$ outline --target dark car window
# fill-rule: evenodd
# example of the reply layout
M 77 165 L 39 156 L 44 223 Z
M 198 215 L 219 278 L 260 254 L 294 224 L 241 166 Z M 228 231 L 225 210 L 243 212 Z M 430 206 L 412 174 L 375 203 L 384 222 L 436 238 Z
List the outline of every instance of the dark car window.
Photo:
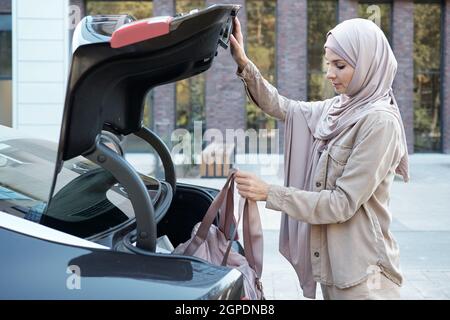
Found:
M 0 210 L 14 215 L 32 220 L 41 213 L 45 207 L 49 195 L 56 154 L 56 149 L 51 149 L 40 140 L 22 136 L 15 130 L 0 125 Z
M 65 162 L 61 171 L 57 176 L 55 188 L 52 199 L 48 202 L 54 173 L 57 150 L 57 144 L 52 142 L 18 135 L 16 130 L 0 126 L 0 210 L 81 237 L 89 237 L 108 230 L 134 218 L 134 213 L 130 202 L 112 175 L 83 157 L 78 157 Z

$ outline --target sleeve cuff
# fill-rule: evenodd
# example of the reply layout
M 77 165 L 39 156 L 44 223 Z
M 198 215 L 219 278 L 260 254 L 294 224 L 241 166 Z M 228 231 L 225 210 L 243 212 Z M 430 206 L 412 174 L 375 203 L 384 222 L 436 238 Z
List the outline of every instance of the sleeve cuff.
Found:
M 248 60 L 248 62 L 242 71 L 243 72 L 236 72 L 236 75 L 240 78 L 244 80 L 249 80 L 255 78 L 259 72 L 259 71 L 252 61 Z
M 266 202 L 266 208 L 279 211 L 283 211 L 284 197 L 285 199 L 286 190 L 287 188 L 282 186 L 274 185 L 269 185 L 268 194 Z

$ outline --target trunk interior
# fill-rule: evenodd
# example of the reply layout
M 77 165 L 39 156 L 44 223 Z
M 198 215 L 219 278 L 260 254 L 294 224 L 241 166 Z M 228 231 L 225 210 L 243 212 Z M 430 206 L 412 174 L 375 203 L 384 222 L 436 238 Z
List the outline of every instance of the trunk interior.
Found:
M 202 220 L 218 191 L 213 189 L 182 184 L 177 184 L 177 189 L 170 207 L 163 219 L 159 222 L 157 227 L 158 233 L 158 237 L 165 235 L 169 238 L 174 247 L 181 243 L 186 242 L 191 236 L 191 232 L 194 225 Z M 213 222 L 217 225 L 217 220 Z

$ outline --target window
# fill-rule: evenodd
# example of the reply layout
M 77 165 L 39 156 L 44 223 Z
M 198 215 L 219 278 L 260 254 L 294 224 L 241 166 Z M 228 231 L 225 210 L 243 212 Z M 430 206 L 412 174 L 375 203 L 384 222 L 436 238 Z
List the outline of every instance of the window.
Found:
M 0 208 L 4 211 L 15 216 L 43 224 L 58 230 L 80 237 L 88 237 L 108 230 L 134 218 L 134 211 L 124 191 L 110 173 L 83 157 L 79 156 L 65 162 L 58 174 L 51 202 L 48 201 L 55 171 L 55 160 L 57 156 L 58 145 L 52 142 L 23 135 L 14 129 L 4 127 L 0 127 Z
M 0 14 L 0 80 L 11 79 L 12 75 L 12 34 L 11 29 L 12 23 L 10 14 Z
M 326 78 L 326 66 L 324 56 L 324 51 L 323 46 L 326 40 L 326 35 L 337 23 L 337 1 L 323 0 L 317 1 L 308 1 L 308 73 L 308 100 L 323 100 L 334 96 L 334 91 L 330 83 Z
M 205 74 L 203 73 L 198 75 L 176 82 L 176 127 L 186 129 L 192 133 L 194 129 L 194 122 L 203 120 L 206 118 L 205 113 Z M 187 13 L 194 9 L 203 9 L 205 6 L 205 0 L 178 0 L 176 3 L 176 13 Z
M 384 3 L 379 1 L 365 1 L 360 3 L 358 7 L 358 13 L 359 17 L 371 20 L 377 24 L 381 29 L 384 33 L 390 43 L 391 41 L 391 35 L 392 37 L 391 28 L 392 4 L 389 2 Z
M 0 125 L 11 126 L 12 116 L 12 66 L 12 34 L 11 29 L 12 23 L 10 14 L 0 14 Z
M 247 20 L 247 41 L 246 50 L 249 57 L 258 67 L 265 79 L 275 85 L 276 80 L 275 76 L 276 72 L 275 67 L 275 56 L 276 40 L 275 36 L 276 32 L 276 0 L 246 0 Z M 277 126 L 275 119 L 266 115 L 255 105 L 247 99 L 246 109 L 247 111 L 247 128 L 251 128 L 256 130 L 261 129 L 273 129 Z
M 414 148 L 416 152 L 420 152 L 441 151 L 441 117 L 440 110 L 441 102 L 440 97 L 441 75 L 441 26 L 442 12 L 440 3 L 416 3 L 414 6 L 414 117 L 414 127 L 415 143 Z
M 52 142 L 35 139 L 20 132 L 14 129 L 0 126 L 0 207 L 2 211 L 19 217 L 28 219 L 40 215 L 48 202 L 55 166 L 55 161 L 57 154 L 57 145 Z M 40 219 L 30 219 L 35 221 Z

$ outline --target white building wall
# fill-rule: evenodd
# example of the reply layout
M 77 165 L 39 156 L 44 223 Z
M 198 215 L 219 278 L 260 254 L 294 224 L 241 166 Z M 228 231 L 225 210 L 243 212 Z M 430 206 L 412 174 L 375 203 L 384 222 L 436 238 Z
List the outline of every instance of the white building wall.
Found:
M 13 127 L 43 138 L 58 141 L 61 123 L 69 64 L 69 36 L 68 13 L 69 7 L 68 0 L 12 0 L 13 37 Z

